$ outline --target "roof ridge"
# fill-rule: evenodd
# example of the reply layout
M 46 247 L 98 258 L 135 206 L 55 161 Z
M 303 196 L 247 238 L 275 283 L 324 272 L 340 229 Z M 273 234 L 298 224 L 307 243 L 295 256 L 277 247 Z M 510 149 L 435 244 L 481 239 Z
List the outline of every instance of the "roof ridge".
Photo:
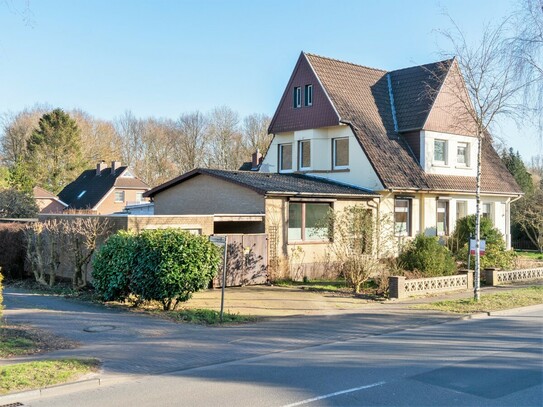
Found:
M 382 69 L 371 67 L 364 65 L 358 64 L 351 62 L 323 56 L 311 53 L 303 52 L 306 56 L 310 56 L 319 58 L 333 61 L 345 64 L 351 65 L 368 69 L 385 73 L 388 71 Z
M 452 65 L 452 61 L 454 61 L 455 57 L 454 57 L 452 58 L 451 58 L 439 61 L 431 62 L 430 63 L 414 65 L 407 67 L 389 71 L 389 73 L 395 73 L 409 69 L 420 67 L 426 67 L 430 65 L 442 64 L 450 61 Z

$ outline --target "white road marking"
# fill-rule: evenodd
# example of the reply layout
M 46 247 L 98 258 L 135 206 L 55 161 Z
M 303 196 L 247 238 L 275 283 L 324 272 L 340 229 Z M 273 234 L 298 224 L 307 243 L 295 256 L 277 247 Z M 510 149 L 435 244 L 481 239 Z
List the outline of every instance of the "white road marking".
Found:
M 382 381 L 376 383 L 359 387 L 353 388 L 332 393 L 320 396 L 313 398 L 307 399 L 297 402 L 290 404 L 282 406 L 284 407 L 293 407 L 305 404 L 324 399 L 353 392 L 370 388 L 383 385 L 387 382 Z

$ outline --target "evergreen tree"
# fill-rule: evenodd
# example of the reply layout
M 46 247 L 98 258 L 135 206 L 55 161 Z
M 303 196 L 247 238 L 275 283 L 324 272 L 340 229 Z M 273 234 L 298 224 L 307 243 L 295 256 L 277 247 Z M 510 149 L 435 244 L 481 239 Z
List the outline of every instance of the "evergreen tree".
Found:
M 502 161 L 513 176 L 522 190 L 526 194 L 530 194 L 534 192 L 534 187 L 532 179 L 532 175 L 528 172 L 526 167 L 520 156 L 519 151 L 515 154 L 513 149 L 511 147 L 509 151 L 503 150 L 501 156 Z
M 80 130 L 75 121 L 61 109 L 57 109 L 43 115 L 39 122 L 38 128 L 34 130 L 27 144 L 27 152 L 29 165 L 36 184 L 42 186 L 54 193 L 58 193 L 62 188 L 77 177 L 85 166 L 81 150 Z

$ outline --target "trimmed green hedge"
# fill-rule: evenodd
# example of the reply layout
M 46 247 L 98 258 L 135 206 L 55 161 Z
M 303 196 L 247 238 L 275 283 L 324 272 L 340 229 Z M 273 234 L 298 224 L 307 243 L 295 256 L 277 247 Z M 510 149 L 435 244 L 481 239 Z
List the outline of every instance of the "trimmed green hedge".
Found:
M 405 269 L 422 273 L 424 277 L 432 277 L 450 275 L 456 274 L 457 270 L 454 258 L 448 248 L 440 244 L 436 237 L 419 234 L 407 246 L 403 252 L 399 256 L 400 263 Z
M 125 232 L 120 232 L 110 237 L 99 251 L 95 259 L 93 275 L 95 288 L 104 300 L 125 300 L 131 293 L 141 300 L 154 300 L 162 302 L 164 310 L 175 309 L 179 302 L 187 301 L 194 292 L 207 287 L 217 271 L 220 260 L 218 249 L 208 241 L 207 237 L 193 235 L 185 231 L 174 229 L 161 229 L 157 230 L 148 230 L 136 235 Z

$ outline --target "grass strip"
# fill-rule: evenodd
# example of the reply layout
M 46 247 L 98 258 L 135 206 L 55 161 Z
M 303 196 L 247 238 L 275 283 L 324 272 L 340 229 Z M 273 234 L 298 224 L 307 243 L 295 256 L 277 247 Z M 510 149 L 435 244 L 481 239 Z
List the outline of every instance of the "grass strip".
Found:
M 184 309 L 177 311 L 165 311 L 164 315 L 177 322 L 184 322 L 207 325 L 213 325 L 220 324 L 220 312 L 218 311 L 207 309 Z M 223 315 L 223 323 L 231 324 L 253 322 L 257 322 L 257 317 L 224 312 Z
M 494 294 L 485 294 L 481 295 L 480 301 L 476 302 L 473 298 L 456 300 L 441 301 L 425 304 L 420 304 L 413 306 L 413 308 L 422 309 L 427 309 L 444 311 L 454 313 L 472 313 L 496 311 L 539 304 L 543 304 L 543 286 L 533 286 Z
M 99 363 L 96 359 L 63 359 L 61 360 L 47 360 L 21 363 L 0 367 L 0 394 L 4 394 L 14 392 L 26 390 L 31 390 L 68 382 L 76 380 L 84 375 L 88 373 L 97 371 Z

